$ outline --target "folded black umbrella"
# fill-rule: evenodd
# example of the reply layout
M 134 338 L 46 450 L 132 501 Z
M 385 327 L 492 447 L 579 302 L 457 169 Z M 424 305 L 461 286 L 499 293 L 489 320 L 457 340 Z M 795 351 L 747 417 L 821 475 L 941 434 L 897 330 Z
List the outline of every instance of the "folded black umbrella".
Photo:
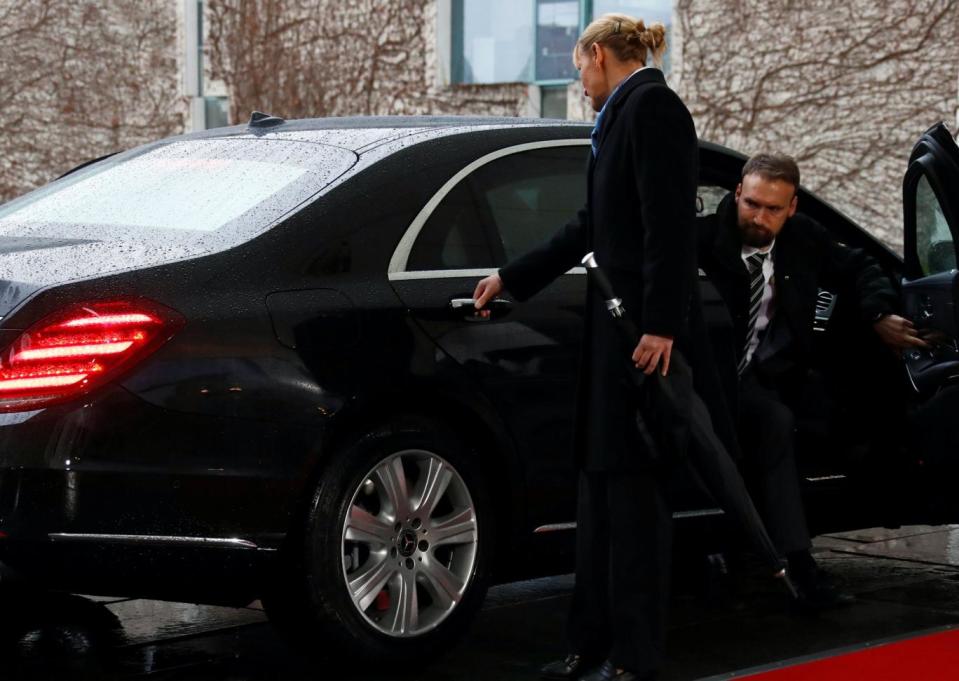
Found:
M 636 423 L 640 435 L 658 458 L 665 457 L 670 449 L 684 448 L 693 474 L 721 508 L 745 533 L 753 547 L 774 571 L 774 576 L 780 579 L 794 599 L 798 592 L 786 572 L 785 563 L 772 542 L 749 494 L 738 468 L 714 430 L 711 417 L 705 403 L 692 387 L 692 371 L 679 351 L 672 349 L 669 376 L 663 377 L 659 370 L 648 376 L 630 361 L 623 364 L 632 383 L 644 397 L 637 402 Z M 593 253 L 589 253 L 582 261 L 603 298 L 610 313 L 628 347 L 635 348 L 640 338 L 639 331 L 625 311 L 610 282 L 596 261 Z M 655 417 L 656 429 L 650 429 L 648 415 Z

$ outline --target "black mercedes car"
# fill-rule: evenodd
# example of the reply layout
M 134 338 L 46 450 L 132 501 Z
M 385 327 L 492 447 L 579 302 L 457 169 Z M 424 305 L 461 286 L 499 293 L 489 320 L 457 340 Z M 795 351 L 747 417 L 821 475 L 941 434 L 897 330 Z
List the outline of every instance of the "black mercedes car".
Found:
M 261 597 L 271 618 L 313 646 L 381 659 L 406 659 L 447 645 L 471 619 L 491 582 L 566 569 L 575 527 L 571 435 L 585 286 L 584 270 L 575 267 L 527 304 L 500 297 L 488 318 L 475 316 L 470 297 L 478 279 L 545 238 L 583 204 L 590 126 L 557 121 L 472 118 L 354 118 L 290 121 L 256 113 L 248 124 L 167 139 L 88 164 L 0 208 L 0 560 L 19 577 L 56 590 L 240 605 Z M 799 205 L 844 243 L 868 250 L 903 288 L 906 311 L 936 340 L 934 350 L 910 353 L 906 372 L 859 323 L 841 291 L 821 291 L 816 323 L 822 379 L 802 421 L 800 462 L 814 527 L 821 531 L 903 522 L 959 521 L 951 471 L 959 455 L 956 237 L 959 230 L 959 153 L 949 132 L 941 125 L 923 135 L 910 159 L 904 185 L 906 256 L 903 261 L 831 207 L 804 191 Z M 861 407 L 880 400 L 908 400 L 910 427 L 906 451 L 873 457 L 876 440 Z M 700 213 L 712 211 L 723 194 L 737 185 L 743 156 L 702 142 Z M 717 361 L 730 382 L 732 323 L 709 281 L 700 281 Z M 722 513 L 692 482 L 677 484 L 674 497 L 677 518 L 715 520 Z M 878 375 L 903 377 L 904 390 L 879 391 Z

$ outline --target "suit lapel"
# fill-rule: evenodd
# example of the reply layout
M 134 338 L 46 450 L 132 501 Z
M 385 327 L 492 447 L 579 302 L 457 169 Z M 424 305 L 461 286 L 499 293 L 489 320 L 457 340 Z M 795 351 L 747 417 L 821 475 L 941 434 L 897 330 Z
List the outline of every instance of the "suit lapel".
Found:
M 719 222 L 719 227 L 716 232 L 716 242 L 713 251 L 716 255 L 717 262 L 725 269 L 744 280 L 748 280 L 748 272 L 742 258 L 742 242 L 740 237 L 736 218 L 736 205 L 730 193 L 722 202 L 717 210 L 717 218 Z

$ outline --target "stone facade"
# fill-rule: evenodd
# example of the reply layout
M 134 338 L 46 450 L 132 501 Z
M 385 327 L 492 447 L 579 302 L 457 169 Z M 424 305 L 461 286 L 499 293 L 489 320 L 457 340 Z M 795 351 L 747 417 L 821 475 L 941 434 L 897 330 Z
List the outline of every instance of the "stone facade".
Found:
M 901 242 L 899 183 L 911 145 L 925 127 L 941 119 L 955 122 L 959 65 L 959 0 L 851 0 L 842 6 L 826 0 L 676 0 L 672 34 L 671 81 L 691 107 L 701 137 L 750 153 L 764 149 L 787 150 L 799 159 L 806 183 L 896 248 Z M 425 114 L 538 115 L 539 92 L 529 84 L 463 85 L 449 84 L 451 0 L 206 0 L 206 81 L 229 95 L 231 122 L 243 122 L 255 108 L 288 118 L 345 115 Z M 185 0 L 112 1 L 0 0 L 0 107 L 6 131 L 0 138 L 0 202 L 48 181 L 78 163 L 189 129 L 190 121 L 185 86 L 183 15 Z M 568 117 L 588 120 L 593 117 L 575 83 L 568 88 Z
M 845 3 L 822 0 L 677 0 L 674 23 L 673 84 L 691 108 L 700 137 L 749 153 L 776 149 L 792 154 L 800 163 L 804 183 L 896 249 L 901 249 L 901 182 L 909 152 L 923 130 L 940 120 L 956 124 L 959 63 L 959 0 L 850 0 Z
M 84 161 L 183 131 L 186 108 L 179 89 L 176 6 L 172 3 L 113 0 L 107 4 L 93 0 L 30 0 L 0 0 L 0 118 L 3 122 L 3 133 L 0 137 L 0 203 L 45 183 Z
M 354 0 L 345 3 L 326 0 L 208 0 L 210 76 L 225 83 L 231 95 L 231 120 L 244 121 L 254 108 L 289 118 L 354 115 L 476 114 L 508 116 L 530 114 L 530 87 L 523 83 L 488 85 L 450 85 L 446 82 L 439 25 L 442 4 L 429 0 Z

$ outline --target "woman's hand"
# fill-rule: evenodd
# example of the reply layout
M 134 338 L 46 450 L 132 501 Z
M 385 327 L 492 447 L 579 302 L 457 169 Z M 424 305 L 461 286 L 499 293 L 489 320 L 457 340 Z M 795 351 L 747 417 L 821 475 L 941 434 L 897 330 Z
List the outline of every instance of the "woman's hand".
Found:
M 637 369 L 641 369 L 647 375 L 652 375 L 662 359 L 662 375 L 666 376 L 668 372 L 673 342 L 673 337 L 659 336 L 644 333 L 632 355 L 632 359 L 635 363 Z

